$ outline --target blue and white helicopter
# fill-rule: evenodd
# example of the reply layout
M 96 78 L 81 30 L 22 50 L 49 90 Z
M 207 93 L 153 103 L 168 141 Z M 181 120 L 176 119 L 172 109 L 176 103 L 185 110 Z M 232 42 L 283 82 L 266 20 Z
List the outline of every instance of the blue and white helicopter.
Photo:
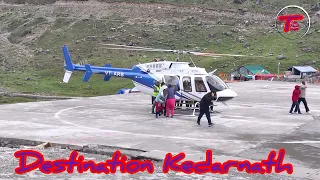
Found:
M 205 94 L 211 91 L 217 91 L 217 97 L 216 102 L 221 102 L 225 104 L 225 102 L 234 98 L 237 96 L 237 92 L 232 91 L 224 81 L 214 74 L 215 71 L 209 73 L 203 68 L 189 66 L 189 62 L 163 61 L 133 65 L 132 69 L 122 68 L 113 68 L 110 64 L 106 64 L 104 67 L 96 66 L 92 66 L 88 64 L 80 65 L 73 64 L 67 47 L 66 45 L 62 47 L 65 61 L 65 74 L 63 80 L 64 83 L 68 83 L 69 80 L 73 71 L 85 71 L 83 82 L 87 82 L 93 73 L 104 75 L 104 81 L 108 81 L 112 76 L 131 79 L 137 89 L 143 93 L 152 96 L 153 92 L 153 86 L 157 80 L 171 85 L 180 87 L 180 91 L 176 92 L 176 101 L 197 102 L 199 102 Z M 214 57 L 229 56 L 245 56 L 243 55 L 219 54 L 184 51 L 172 50 L 165 50 L 130 46 L 131 49 L 125 49 L 127 50 L 133 50 L 137 51 L 141 50 L 150 51 L 161 51 L 172 52 L 182 54 L 188 54 L 206 56 Z M 108 48 L 111 49 L 123 49 L 125 48 Z M 113 45 L 116 46 L 126 46 L 124 45 Z

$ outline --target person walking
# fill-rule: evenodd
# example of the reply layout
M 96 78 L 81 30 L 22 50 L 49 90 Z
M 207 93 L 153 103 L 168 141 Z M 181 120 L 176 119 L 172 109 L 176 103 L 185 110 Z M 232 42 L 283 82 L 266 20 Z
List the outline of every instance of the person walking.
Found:
M 176 101 L 175 96 L 176 91 L 179 91 L 180 89 L 178 85 L 176 87 L 172 87 L 172 85 L 170 84 L 168 84 L 167 92 L 166 105 L 166 117 L 170 117 L 169 116 L 171 112 L 171 116 L 173 119 L 174 115 L 175 101 Z
M 152 109 L 151 113 L 154 114 L 155 114 L 155 110 L 154 112 L 155 106 L 155 100 L 158 94 L 161 87 L 160 81 L 156 81 L 155 85 L 153 87 L 152 103 Z
M 298 100 L 299 100 L 299 96 L 301 93 L 300 89 L 298 88 L 301 88 L 297 85 L 296 84 L 294 91 L 293 89 L 292 98 L 292 105 L 289 113 L 293 114 L 292 112 L 295 107 L 300 115 L 301 114 L 302 114 L 300 110 Z
M 216 98 L 216 92 L 210 92 L 205 95 L 204 95 L 200 101 L 200 112 L 197 120 L 197 124 L 200 125 L 201 118 L 202 118 L 205 113 L 208 121 L 208 126 L 210 127 L 214 124 L 211 121 L 211 119 L 210 108 L 209 108 L 211 105 L 212 100 L 215 100 Z
M 298 103 L 300 107 L 301 100 L 303 103 L 307 114 L 309 111 L 310 111 L 308 105 L 307 106 L 306 95 L 306 90 L 307 86 L 305 81 L 302 81 L 302 85 L 300 87 L 301 94 L 300 94 L 298 102 Z M 296 107 L 294 112 L 297 112 L 298 111 Z

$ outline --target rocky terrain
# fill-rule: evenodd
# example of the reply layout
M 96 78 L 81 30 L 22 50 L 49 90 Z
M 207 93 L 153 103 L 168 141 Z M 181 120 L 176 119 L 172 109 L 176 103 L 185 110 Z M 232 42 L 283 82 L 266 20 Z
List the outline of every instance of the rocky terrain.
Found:
M 218 73 L 227 73 L 241 65 L 248 64 L 260 64 L 272 72 L 277 72 L 277 63 L 281 60 L 281 71 L 286 70 L 289 66 L 309 64 L 316 68 L 320 65 L 319 57 L 320 47 L 319 4 L 312 0 L 299 1 L 289 0 L 279 2 L 274 0 L 268 1 L 237 0 L 231 1 L 205 1 L 197 0 L 181 1 L 146 1 L 115 1 L 111 0 L 87 1 L 26 0 L 19 0 L 11 1 L 5 0 L 0 3 L 0 86 L 10 92 L 28 93 L 50 95 L 87 96 L 113 94 L 120 88 L 133 86 L 132 81 L 113 78 L 108 83 L 102 83 L 102 76 L 95 76 L 87 83 L 82 83 L 82 73 L 74 73 L 69 84 L 60 84 L 64 71 L 63 66 L 64 62 L 61 50 L 62 45 L 67 44 L 71 51 L 72 58 L 75 63 L 87 63 L 101 66 L 107 63 L 111 63 L 113 67 L 131 67 L 135 64 L 149 61 L 155 58 L 161 58 L 169 60 L 176 60 L 177 56 L 171 54 L 148 52 L 127 52 L 111 50 L 106 50 L 101 43 L 124 44 L 134 46 L 144 46 L 156 48 L 172 49 L 195 50 L 207 52 L 240 54 L 265 56 L 265 58 L 236 58 L 224 57 L 220 58 L 198 57 L 191 57 L 198 66 L 204 67 L 208 70 L 218 69 Z M 284 6 L 293 4 L 303 6 L 311 16 L 311 29 L 305 37 L 297 40 L 289 40 L 282 37 L 275 27 L 275 17 Z M 184 61 L 190 61 L 190 57 L 180 55 L 179 60 Z

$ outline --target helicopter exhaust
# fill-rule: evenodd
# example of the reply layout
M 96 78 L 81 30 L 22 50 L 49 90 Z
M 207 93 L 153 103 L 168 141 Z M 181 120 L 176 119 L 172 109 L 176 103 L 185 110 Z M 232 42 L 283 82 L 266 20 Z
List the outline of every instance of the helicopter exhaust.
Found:
M 210 75 L 214 75 L 217 70 L 217 69 L 214 70 L 208 73 Z

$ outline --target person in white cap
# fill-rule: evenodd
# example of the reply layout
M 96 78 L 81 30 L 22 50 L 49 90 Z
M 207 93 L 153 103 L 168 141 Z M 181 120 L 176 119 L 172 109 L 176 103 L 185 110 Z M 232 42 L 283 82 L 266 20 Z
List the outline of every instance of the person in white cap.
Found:
M 299 96 L 298 104 L 300 105 L 301 100 L 302 101 L 306 110 L 307 113 L 310 111 L 308 105 L 307 106 L 306 95 L 306 89 L 307 87 L 305 81 L 302 81 L 302 85 L 300 85 L 300 89 L 301 93 Z M 298 110 L 296 107 L 294 112 L 296 113 Z

